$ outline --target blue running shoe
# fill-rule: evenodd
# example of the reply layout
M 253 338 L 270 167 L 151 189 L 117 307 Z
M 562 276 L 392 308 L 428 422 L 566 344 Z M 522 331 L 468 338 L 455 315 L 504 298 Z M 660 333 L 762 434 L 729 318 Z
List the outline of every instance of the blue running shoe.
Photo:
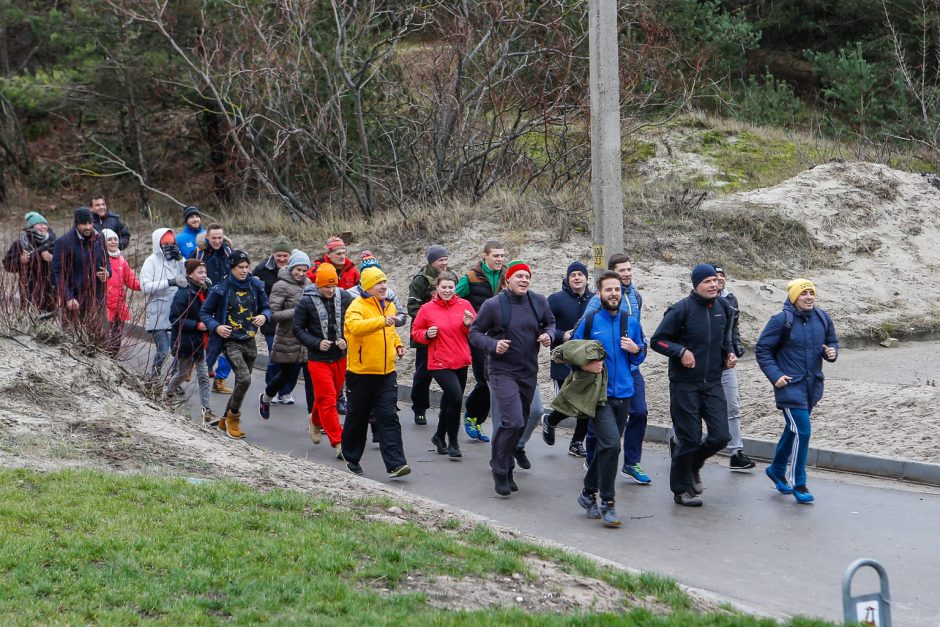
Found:
M 797 486 L 793 488 L 793 495 L 799 504 L 808 504 L 814 501 L 814 497 L 808 490 L 805 486 Z
M 476 418 L 470 417 L 465 415 L 463 420 L 465 433 L 472 439 L 478 439 L 479 427 L 477 426 L 477 422 Z
M 639 463 L 637 463 L 630 466 L 624 465 L 622 468 L 620 473 L 622 477 L 631 479 L 636 483 L 642 485 L 647 485 L 651 484 L 651 479 L 643 470 Z
M 485 434 L 481 426 L 477 425 L 477 432 L 476 439 L 482 442 L 490 442 L 490 438 Z
M 577 498 L 577 502 L 585 511 L 588 518 L 595 519 L 601 519 L 601 514 L 597 504 L 595 495 L 591 494 L 587 495 L 582 491 Z
M 774 484 L 775 488 L 782 494 L 789 494 L 793 493 L 793 489 L 788 483 L 785 478 L 778 477 L 773 470 L 771 466 L 768 466 L 765 470 L 766 474 Z

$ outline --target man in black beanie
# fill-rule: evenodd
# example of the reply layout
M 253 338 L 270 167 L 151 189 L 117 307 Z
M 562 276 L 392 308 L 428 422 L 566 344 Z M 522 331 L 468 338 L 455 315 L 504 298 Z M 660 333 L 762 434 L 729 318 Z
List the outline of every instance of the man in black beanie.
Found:
M 737 360 L 731 341 L 732 315 L 726 302 L 719 297 L 719 279 L 713 266 L 702 263 L 693 268 L 691 275 L 693 288 L 690 295 L 669 307 L 651 339 L 651 348 L 669 358 L 670 410 L 676 442 L 669 442 L 672 456 L 670 483 L 675 503 L 690 507 L 702 506 L 701 494 L 703 490 L 700 473 L 706 459 L 723 449 L 730 440 L 727 417 L 727 406 L 722 384 L 722 371 L 726 368 L 734 368 Z M 707 426 L 707 437 L 702 441 L 702 419 Z
M 407 311 L 413 322 L 418 312 L 423 305 L 430 301 L 434 293 L 437 278 L 440 273 L 448 269 L 449 253 L 442 245 L 432 245 L 428 250 L 426 256 L 427 264 L 419 273 L 414 276 L 409 287 L 409 295 L 407 303 Z M 415 424 L 422 426 L 427 424 L 426 413 L 430 406 L 429 389 L 432 378 L 427 367 L 428 347 L 410 339 L 410 346 L 416 349 L 411 398 Z
M 110 260 L 105 248 L 103 237 L 95 231 L 91 212 L 86 206 L 75 210 L 74 227 L 56 241 L 53 251 L 52 268 L 52 280 L 58 294 L 61 309 L 67 321 L 74 324 L 88 321 L 95 322 L 88 329 L 96 328 L 99 321 L 103 329 L 107 320 L 105 298 L 107 281 L 111 273 Z

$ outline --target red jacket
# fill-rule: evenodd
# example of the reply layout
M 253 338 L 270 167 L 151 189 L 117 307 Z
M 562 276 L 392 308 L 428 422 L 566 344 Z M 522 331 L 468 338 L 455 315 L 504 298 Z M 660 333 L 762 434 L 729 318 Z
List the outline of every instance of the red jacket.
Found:
M 444 301 L 435 294 L 432 299 L 421 307 L 412 325 L 411 336 L 417 342 L 428 346 L 428 370 L 456 369 L 463 368 L 471 364 L 471 356 L 468 339 L 469 329 L 463 322 L 464 310 L 473 313 L 473 307 L 469 302 L 455 295 L 450 301 Z M 438 335 L 432 339 L 427 338 L 426 331 L 431 326 L 438 326 Z
M 344 262 L 342 269 L 337 269 L 338 279 L 338 287 L 348 290 L 357 285 L 360 279 L 360 274 L 355 264 L 348 258 Z M 323 263 L 331 263 L 325 255 L 313 261 L 313 265 L 307 273 L 307 276 L 315 285 L 316 281 L 316 269 Z
M 110 257 L 111 267 L 111 274 L 106 287 L 106 300 L 108 319 L 109 323 L 117 320 L 126 322 L 131 318 L 129 308 L 126 301 L 126 289 L 137 291 L 141 290 L 140 282 L 126 260 L 123 256 Z

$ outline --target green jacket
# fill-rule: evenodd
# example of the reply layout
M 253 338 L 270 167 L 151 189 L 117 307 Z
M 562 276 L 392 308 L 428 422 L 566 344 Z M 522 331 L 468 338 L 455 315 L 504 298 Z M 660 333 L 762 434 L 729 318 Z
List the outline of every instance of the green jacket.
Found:
M 597 360 L 603 361 L 606 357 L 606 351 L 600 343 L 594 340 L 571 340 L 552 350 L 552 361 L 572 366 L 571 372 L 562 384 L 561 388 L 551 404 L 553 409 L 568 416 L 594 418 L 597 405 L 606 405 L 608 374 L 606 367 L 598 374 L 589 373 L 579 368 L 589 362 Z
M 435 289 L 435 282 L 439 273 L 428 263 L 419 274 L 415 275 L 410 284 L 407 305 L 408 313 L 413 323 L 416 318 L 421 307 L 432 299 Z M 414 348 L 420 345 L 409 335 L 410 340 L 409 345 Z
M 502 281 L 502 274 L 505 269 L 497 271 L 489 268 L 484 261 L 479 264 L 487 281 L 490 285 L 494 295 L 500 292 L 504 285 Z M 470 285 L 468 276 L 465 274 L 459 278 L 455 288 L 455 293 L 462 298 L 467 298 L 470 293 Z

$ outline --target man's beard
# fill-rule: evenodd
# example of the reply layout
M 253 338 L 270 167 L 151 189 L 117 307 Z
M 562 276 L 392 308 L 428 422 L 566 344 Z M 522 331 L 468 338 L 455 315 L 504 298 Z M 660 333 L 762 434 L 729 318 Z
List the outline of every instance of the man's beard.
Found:
M 609 302 L 611 301 L 605 300 L 602 301 L 602 305 L 605 310 L 609 312 L 617 312 L 620 307 L 620 298 L 614 303 Z

